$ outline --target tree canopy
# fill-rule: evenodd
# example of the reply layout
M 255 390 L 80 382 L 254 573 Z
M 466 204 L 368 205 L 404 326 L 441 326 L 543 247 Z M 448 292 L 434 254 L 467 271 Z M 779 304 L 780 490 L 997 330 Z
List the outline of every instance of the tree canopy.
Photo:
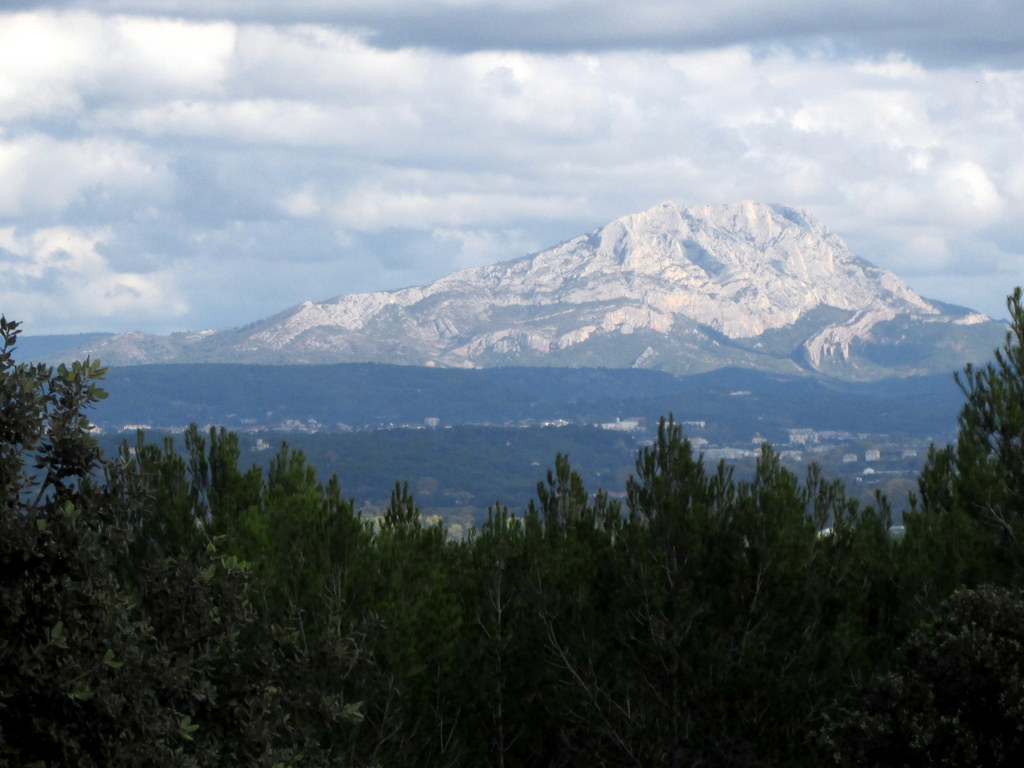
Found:
M 589 490 L 567 456 L 559 454 L 526 509 L 494 504 L 485 523 L 461 539 L 423 518 L 408 484 L 400 481 L 380 518 L 362 518 L 334 478 L 322 480 L 304 454 L 283 444 L 267 469 L 241 466 L 238 436 L 221 428 L 190 429 L 157 445 L 140 434 L 113 456 L 101 456 L 90 430 L 88 410 L 101 396 L 102 367 L 93 360 L 55 369 L 14 362 L 18 324 L 0 320 L 0 766 L 133 765 L 733 766 L 1017 764 L 1022 600 L 1020 493 L 1024 492 L 1024 313 L 1019 290 L 1010 297 L 1011 328 L 993 362 L 959 376 L 965 397 L 957 444 L 931 450 L 903 536 L 893 530 L 886 498 L 862 505 L 814 465 L 798 477 L 765 445 L 752 478 L 737 480 L 727 463 L 708 466 L 671 417 L 662 420 L 655 443 L 640 450 L 624 499 Z

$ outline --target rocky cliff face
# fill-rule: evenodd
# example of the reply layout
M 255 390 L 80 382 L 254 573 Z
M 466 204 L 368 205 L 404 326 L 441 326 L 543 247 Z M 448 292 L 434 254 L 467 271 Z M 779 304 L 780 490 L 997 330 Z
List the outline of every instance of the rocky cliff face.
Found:
M 87 351 L 111 364 L 180 361 L 315 362 L 370 361 L 468 367 L 519 364 L 657 368 L 683 374 L 735 364 L 787 372 L 818 372 L 851 380 L 953 370 L 969 360 L 985 358 L 1001 340 L 1002 328 L 985 316 L 922 299 L 897 277 L 852 254 L 841 241 L 808 215 L 789 207 L 746 202 L 686 208 L 670 202 L 615 220 L 604 227 L 528 257 L 454 273 L 428 285 L 394 291 L 342 296 L 320 303 L 308 302 L 246 327 L 218 332 L 155 337 L 122 333 Z

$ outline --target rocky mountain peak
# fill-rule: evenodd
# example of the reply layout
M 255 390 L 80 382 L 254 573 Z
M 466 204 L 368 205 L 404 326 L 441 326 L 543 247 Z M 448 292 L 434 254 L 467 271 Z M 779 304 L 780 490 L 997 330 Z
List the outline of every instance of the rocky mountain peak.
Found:
M 601 228 L 529 258 L 511 277 L 530 280 L 550 302 L 578 302 L 588 294 L 603 298 L 638 299 L 654 310 L 683 316 L 735 339 L 756 336 L 767 330 L 786 326 L 817 306 L 829 306 L 853 312 L 897 304 L 903 309 L 932 315 L 938 311 L 896 277 L 852 255 L 842 242 L 807 214 L 788 207 L 747 202 L 686 208 L 670 201 L 618 219 Z
M 602 227 L 535 254 L 492 265 L 462 270 L 423 286 L 308 302 L 244 328 L 150 343 L 157 360 L 187 359 L 292 362 L 366 361 L 472 367 L 513 364 L 659 368 L 679 373 L 737 364 L 791 372 L 820 371 L 850 379 L 958 368 L 965 360 L 953 359 L 980 344 L 986 355 L 1002 336 L 988 318 L 924 300 L 896 276 L 851 253 L 844 243 L 809 214 L 786 206 L 745 202 L 688 207 L 668 201 L 615 220 Z M 117 363 L 117 338 L 91 353 Z M 915 347 L 913 365 L 900 365 L 898 351 Z M 133 338 L 131 362 L 139 362 L 140 341 Z M 934 349 L 922 351 L 917 340 L 927 338 Z

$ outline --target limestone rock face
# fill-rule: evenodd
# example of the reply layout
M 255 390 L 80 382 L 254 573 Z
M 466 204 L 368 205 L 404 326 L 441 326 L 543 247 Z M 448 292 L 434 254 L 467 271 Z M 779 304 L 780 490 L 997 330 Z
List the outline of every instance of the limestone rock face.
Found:
M 784 206 L 744 202 L 687 208 L 668 201 L 533 255 L 498 264 L 462 270 L 430 284 L 401 290 L 342 296 L 319 303 L 307 302 L 244 328 L 160 337 L 120 334 L 87 351 L 111 364 L 182 361 L 311 362 L 376 362 L 468 367 L 504 365 L 638 366 L 686 374 L 734 364 L 784 372 L 822 373 L 850 380 L 955 370 L 969 360 L 984 359 L 1002 339 L 1002 326 L 982 315 L 922 298 L 896 276 L 851 253 L 841 240 L 806 213 Z

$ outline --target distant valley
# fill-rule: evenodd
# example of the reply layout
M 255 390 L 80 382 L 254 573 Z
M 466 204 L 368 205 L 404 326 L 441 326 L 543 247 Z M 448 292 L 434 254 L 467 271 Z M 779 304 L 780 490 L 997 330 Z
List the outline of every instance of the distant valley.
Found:
M 752 465 L 761 441 L 770 442 L 798 475 L 813 461 L 867 496 L 876 488 L 893 492 L 895 508 L 903 506 L 929 444 L 952 440 L 962 397 L 950 374 L 867 383 L 840 382 L 730 368 L 681 378 L 659 371 L 519 367 L 465 370 L 371 364 L 256 366 L 237 364 L 178 364 L 111 368 L 104 386 L 111 396 L 89 413 L 110 452 L 141 427 L 154 439 L 179 433 L 189 424 L 224 426 L 239 433 L 245 463 L 267 463 L 283 441 L 304 450 L 325 477 L 337 473 L 344 490 L 370 509 L 383 505 L 396 481 L 408 481 L 424 511 L 467 523 L 477 522 L 497 500 L 522 510 L 558 453 L 567 453 L 591 489 L 622 493 L 638 447 L 653 437 L 660 417 L 672 414 L 711 465 L 724 458 L 741 470 Z
M 613 424 L 617 420 L 639 420 L 644 436 L 649 435 L 660 416 L 673 413 L 678 421 L 703 422 L 703 436 L 719 444 L 758 436 L 783 444 L 794 427 L 941 437 L 952 434 L 961 397 L 950 373 L 872 383 L 850 383 L 729 368 L 686 377 L 645 370 L 535 368 L 531 367 L 460 370 L 369 364 L 289 366 L 258 366 L 235 364 L 182 364 L 178 365 L 113 367 L 103 384 L 111 396 L 97 406 L 91 417 L 99 427 L 112 431 L 133 423 L 171 430 L 191 423 L 224 425 L 232 429 L 337 432 L 475 425 L 512 427 Z

